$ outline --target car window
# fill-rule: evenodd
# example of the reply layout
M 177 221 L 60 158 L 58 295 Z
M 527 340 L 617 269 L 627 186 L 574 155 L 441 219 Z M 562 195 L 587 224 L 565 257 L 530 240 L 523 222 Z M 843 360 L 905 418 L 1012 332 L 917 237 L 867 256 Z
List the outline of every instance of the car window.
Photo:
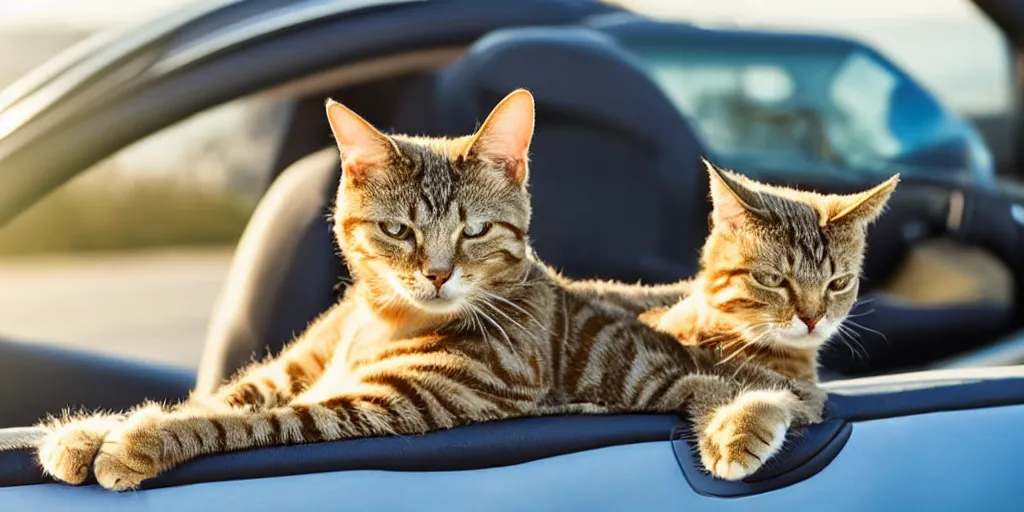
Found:
M 828 172 L 871 171 L 889 174 L 894 167 L 923 169 L 929 172 L 988 171 L 985 158 L 974 158 L 974 150 L 985 152 L 983 145 L 974 148 L 973 129 L 941 106 L 931 94 L 880 56 L 848 40 L 761 32 L 709 30 L 681 27 L 680 31 L 641 38 L 624 37 L 619 41 L 642 60 L 650 74 L 717 157 L 750 161 L 779 170 Z
M 0 332 L 0 336 L 77 347 L 191 367 L 197 365 L 208 318 L 224 279 L 233 248 L 268 183 L 271 168 L 290 120 L 291 102 L 257 97 L 242 99 L 205 111 L 141 140 L 96 164 L 0 229 Z
M 869 0 L 838 2 L 822 2 L 818 0 L 721 0 L 713 2 L 698 0 L 680 0 L 669 2 L 658 0 L 619 0 L 620 3 L 640 12 L 665 19 L 695 22 L 705 26 L 731 28 L 740 27 L 846 36 L 866 43 L 912 76 L 954 112 L 969 120 L 980 132 L 999 165 L 1006 165 L 1012 160 L 1014 143 L 1011 137 L 1013 122 L 1015 53 L 1003 32 L 969 0 Z

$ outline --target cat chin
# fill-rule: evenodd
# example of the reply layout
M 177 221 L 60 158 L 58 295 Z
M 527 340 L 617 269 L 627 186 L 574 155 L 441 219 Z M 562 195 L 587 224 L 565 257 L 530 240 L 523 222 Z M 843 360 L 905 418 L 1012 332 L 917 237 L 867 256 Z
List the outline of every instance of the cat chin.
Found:
M 794 318 L 789 325 L 778 325 L 774 338 L 774 342 L 780 345 L 797 349 L 817 349 L 824 345 L 833 335 L 837 329 L 837 323 L 833 320 L 824 319 L 818 323 L 817 329 L 809 333 L 802 322 Z
M 449 299 L 438 297 L 426 299 L 414 299 L 413 304 L 424 313 L 439 315 L 452 315 L 460 313 L 464 308 L 464 302 L 461 298 Z
M 795 332 L 791 329 L 780 329 L 774 338 L 774 343 L 784 346 L 796 349 L 815 349 L 823 345 L 827 339 L 823 334 L 817 331 L 813 333 L 801 332 Z
M 781 334 L 774 341 L 776 344 L 791 348 L 804 350 L 809 349 L 815 349 L 823 345 L 824 341 L 821 337 L 813 334 L 804 334 L 796 336 Z

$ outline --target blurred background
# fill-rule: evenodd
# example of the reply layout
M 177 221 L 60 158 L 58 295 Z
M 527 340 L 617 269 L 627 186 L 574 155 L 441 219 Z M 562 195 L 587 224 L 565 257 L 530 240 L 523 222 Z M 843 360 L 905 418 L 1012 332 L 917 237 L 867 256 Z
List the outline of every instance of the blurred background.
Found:
M 267 187 L 271 145 L 260 142 L 276 136 L 284 110 L 273 101 L 247 98 L 204 112 L 116 153 L 0 228 L 0 335 L 42 343 L 55 343 L 190 368 L 197 366 L 210 315 L 225 278 L 233 249 L 255 205 Z M 911 73 L 953 110 L 973 122 L 995 151 L 1010 144 L 1006 113 L 1013 102 L 1012 52 L 999 30 L 968 0 L 715 0 L 625 0 L 618 3 L 650 15 L 717 26 L 746 26 L 852 36 L 868 43 Z M 177 0 L 1 0 L 0 9 L 0 89 L 74 43 L 104 31 L 116 30 L 166 13 L 187 3 Z

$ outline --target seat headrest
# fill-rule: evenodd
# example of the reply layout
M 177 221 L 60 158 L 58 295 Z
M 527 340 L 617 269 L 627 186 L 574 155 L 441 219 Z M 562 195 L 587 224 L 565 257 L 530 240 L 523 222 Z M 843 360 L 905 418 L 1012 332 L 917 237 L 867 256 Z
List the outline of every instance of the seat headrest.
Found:
M 696 251 L 707 232 L 706 176 L 699 159 L 702 149 L 689 125 L 639 60 L 606 35 L 584 27 L 531 27 L 495 31 L 477 41 L 462 59 L 440 74 L 435 94 L 438 120 L 443 135 L 471 133 L 500 99 L 516 88 L 528 88 L 537 104 L 537 130 L 531 152 L 531 180 L 535 215 L 531 233 L 539 255 L 561 267 L 568 275 L 665 281 L 692 275 L 696 270 Z M 602 228 L 579 226 L 604 222 Z
M 531 27 L 496 31 L 480 39 L 462 59 L 442 74 L 439 85 L 442 114 L 454 118 L 452 128 L 464 132 L 473 128 L 482 107 L 484 113 L 514 88 L 525 87 L 534 95 L 539 108 L 547 108 L 587 117 L 597 122 L 603 122 L 644 138 L 657 139 L 662 137 L 661 129 L 672 128 L 676 132 L 668 135 L 692 139 L 692 131 L 656 83 L 652 81 L 636 58 L 623 49 L 609 36 L 583 27 Z

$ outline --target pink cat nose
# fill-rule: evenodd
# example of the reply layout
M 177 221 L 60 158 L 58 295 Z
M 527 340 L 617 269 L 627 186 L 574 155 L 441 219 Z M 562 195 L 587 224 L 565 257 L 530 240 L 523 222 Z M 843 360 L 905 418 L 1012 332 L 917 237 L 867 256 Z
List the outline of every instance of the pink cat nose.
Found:
M 818 316 L 814 318 L 810 318 L 802 316 L 798 316 L 799 320 L 803 322 L 807 327 L 809 333 L 813 332 L 814 329 L 818 322 L 821 320 L 822 316 Z
M 441 287 L 451 278 L 451 270 L 445 269 L 434 269 L 426 271 L 425 276 L 428 280 L 432 281 L 437 291 L 440 291 Z

